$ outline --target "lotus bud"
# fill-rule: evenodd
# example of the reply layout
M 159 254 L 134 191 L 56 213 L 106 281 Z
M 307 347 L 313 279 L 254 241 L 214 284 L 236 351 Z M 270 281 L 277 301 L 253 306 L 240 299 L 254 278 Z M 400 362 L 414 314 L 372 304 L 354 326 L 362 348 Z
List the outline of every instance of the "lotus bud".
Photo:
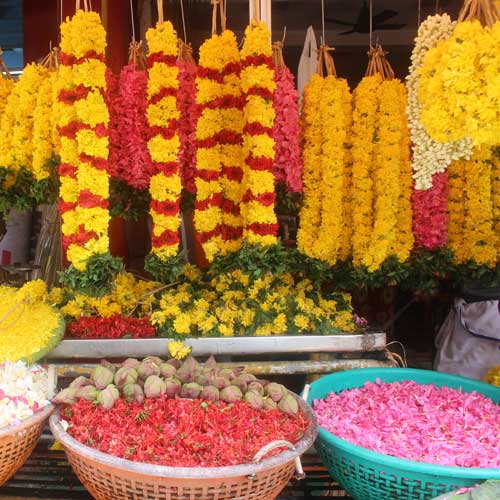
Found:
M 230 381 L 234 380 L 236 377 L 236 376 L 233 370 L 226 368 L 224 369 L 220 369 L 218 372 L 218 376 L 226 379 Z
M 69 387 L 59 392 L 53 399 L 52 402 L 56 404 L 75 404 L 78 398 L 77 393 L 78 389 L 73 387 Z
M 241 373 L 238 377 L 238 379 L 245 381 L 248 384 L 254 381 L 257 381 L 257 379 L 254 374 L 243 372 L 245 373 Z
M 87 386 L 91 384 L 91 382 L 89 378 L 83 376 L 79 376 L 73 380 L 69 387 L 72 388 L 76 388 L 76 389 Z
M 180 368 L 182 364 L 180 360 L 174 359 L 170 359 L 165 363 L 167 363 L 174 367 L 176 370 Z
M 160 377 L 156 375 L 150 375 L 146 380 L 144 384 L 144 393 L 147 398 L 158 398 L 166 393 L 166 385 L 164 381 Z
M 144 400 L 144 394 L 143 390 L 140 385 L 133 383 L 128 383 L 123 388 L 123 394 L 126 400 L 130 402 L 131 401 L 142 403 Z
M 213 377 L 210 377 L 210 374 L 207 372 L 203 372 L 197 376 L 195 380 L 195 382 L 204 387 L 211 385 L 211 384 Z
M 99 392 L 95 387 L 91 385 L 86 385 L 88 386 L 81 387 L 77 389 L 77 398 L 82 398 L 86 400 L 91 402 L 96 401 Z
M 231 384 L 240 388 L 243 393 L 244 393 L 248 390 L 247 389 L 248 384 L 238 376 L 238 377 L 231 382 Z
M 136 369 L 128 367 L 121 367 L 115 374 L 114 378 L 114 382 L 118 388 L 122 388 L 128 384 L 135 384 L 138 378 L 138 373 Z
M 228 379 L 218 376 L 216 377 L 215 377 L 212 384 L 220 390 L 221 390 L 229 386 L 230 385 L 230 381 Z
M 259 410 L 263 408 L 263 399 L 262 395 L 252 391 L 246 393 L 244 398 L 246 402 L 248 402 L 254 409 L 258 409 Z
M 239 387 L 231 385 L 231 386 L 224 388 L 220 393 L 220 398 L 224 401 L 228 403 L 233 403 L 237 401 L 242 400 L 243 396 L 242 392 Z
M 268 410 L 276 410 L 278 407 L 277 403 L 274 402 L 271 398 L 267 397 L 263 399 L 263 409 Z
M 204 368 L 207 369 L 215 369 L 217 365 L 216 361 L 213 355 L 211 355 L 204 364 Z
M 192 399 L 197 399 L 200 394 L 202 390 L 202 388 L 199 384 L 192 382 L 190 383 L 183 384 L 183 385 L 180 392 L 180 396 L 181 398 Z
M 97 389 L 101 390 L 105 389 L 108 385 L 112 383 L 114 378 L 114 372 L 103 366 L 97 366 L 92 373 L 91 380 Z
M 249 391 L 255 392 L 260 395 L 263 396 L 264 394 L 264 389 L 261 383 L 255 381 L 249 383 L 247 389 Z
M 134 368 L 138 368 L 139 364 L 140 366 L 140 361 L 136 359 L 132 358 L 128 358 L 120 365 L 123 367 Z
M 292 415 L 296 415 L 299 409 L 297 400 L 288 392 L 281 400 L 278 404 L 278 408 L 283 412 Z
M 196 374 L 196 369 L 191 367 L 193 366 L 185 362 L 177 371 L 176 376 L 182 381 L 180 382 L 187 383 L 192 382 L 195 380 Z
M 100 365 L 106 368 L 107 368 L 114 374 L 116 370 L 116 366 L 112 363 L 104 359 L 102 361 L 101 359 Z
M 177 378 L 173 377 L 165 379 L 166 389 L 166 393 L 167 397 L 171 399 L 175 398 L 180 393 L 182 385 L 182 384 Z
M 160 365 L 151 359 L 149 360 L 145 360 L 139 365 L 137 369 L 139 377 L 143 380 L 147 379 L 151 376 L 159 376 L 160 372 Z
M 175 376 L 176 372 L 176 368 L 170 364 L 168 363 L 162 363 L 160 366 L 160 373 L 163 378 L 169 378 Z
M 283 385 L 275 383 L 269 383 L 265 388 L 265 394 L 271 398 L 274 402 L 278 403 L 288 392 L 286 388 Z
M 160 357 L 154 356 L 146 356 L 142 361 L 150 362 L 150 361 L 158 365 L 159 366 L 161 366 L 164 362 Z
M 113 408 L 115 403 L 119 398 L 119 394 L 118 391 L 114 385 L 110 384 L 105 389 L 98 393 L 97 402 L 104 408 L 109 410 Z
M 211 385 L 204 387 L 200 395 L 200 398 L 215 402 L 220 400 L 220 395 L 219 390 L 214 386 L 209 386 Z

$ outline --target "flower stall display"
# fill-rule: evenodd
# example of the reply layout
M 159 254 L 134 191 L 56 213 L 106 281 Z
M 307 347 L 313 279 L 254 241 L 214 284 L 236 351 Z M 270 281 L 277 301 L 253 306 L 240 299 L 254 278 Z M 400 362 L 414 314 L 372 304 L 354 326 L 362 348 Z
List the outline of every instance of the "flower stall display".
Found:
M 351 95 L 346 80 L 337 78 L 333 61 L 328 47 L 322 47 L 319 53 L 318 64 L 318 73 L 313 76 L 304 90 L 303 112 L 302 117 L 303 126 L 304 194 L 304 204 L 300 214 L 300 224 L 297 236 L 297 244 L 300 251 L 309 257 L 319 259 L 333 265 L 342 257 L 346 258 L 350 253 L 349 238 L 343 235 L 351 230 L 351 225 L 348 221 L 349 194 L 347 190 L 351 167 L 350 146 L 350 132 L 352 120 Z M 325 64 L 327 75 L 323 76 Z
M 500 406 L 484 395 L 476 392 L 468 393 L 445 386 L 437 387 L 432 384 L 421 384 L 408 380 L 399 382 L 385 383 L 379 381 L 366 383 L 362 387 L 329 394 L 326 398 L 315 401 L 314 407 L 319 423 L 324 429 L 349 442 L 379 453 L 420 462 L 458 467 L 498 468 L 500 464 L 499 450 L 500 440 L 497 430 L 500 417 Z
M 48 374 L 46 369 L 41 366 L 35 365 L 28 366 L 23 361 L 1 361 L 0 366 L 0 431 L 6 427 L 19 425 L 24 420 L 39 412 L 45 407 L 50 404 L 49 400 Z
M 6 286 L 0 286 L 1 305 L 0 310 L 0 362 L 23 360 L 29 362 L 35 361 L 41 358 L 58 344 L 64 334 L 65 324 L 61 315 L 53 306 L 47 291 L 47 287 L 42 280 L 29 281 L 22 288 L 17 289 Z
M 173 360 L 165 361 L 159 358 L 150 357 L 143 360 L 128 359 L 118 368 L 106 362 L 94 370 L 90 378 L 78 377 L 70 386 L 59 393 L 54 402 L 63 404 L 60 415 L 66 422 L 67 432 L 81 443 L 111 455 L 138 462 L 178 467 L 214 467 L 251 463 L 258 451 L 270 442 L 284 440 L 294 444 L 304 436 L 309 423 L 300 410 L 296 399 L 283 385 L 262 381 L 241 369 L 230 369 L 218 366 L 212 357 L 202 366 L 191 356 L 182 363 Z M 270 452 L 268 456 L 276 455 L 281 451 L 277 449 Z
M 494 54 L 500 42 L 500 10 L 492 0 L 473 0 L 465 3 L 453 32 L 449 38 L 442 40 L 425 54 L 419 73 L 418 99 L 421 106 L 421 121 L 430 137 L 437 142 L 447 143 L 453 141 L 465 140 L 468 136 L 475 147 L 485 146 L 489 147 L 497 145 L 500 131 L 498 111 L 500 109 L 498 93 L 499 79 L 499 64 Z
M 273 61 L 275 69 L 276 90 L 274 99 L 276 116 L 274 126 L 275 151 L 274 174 L 277 183 L 283 183 L 287 191 L 299 194 L 302 190 L 302 180 L 303 162 L 301 154 L 301 133 L 299 117 L 299 94 L 295 86 L 294 75 L 286 65 L 283 58 L 283 42 L 274 42 L 273 47 Z

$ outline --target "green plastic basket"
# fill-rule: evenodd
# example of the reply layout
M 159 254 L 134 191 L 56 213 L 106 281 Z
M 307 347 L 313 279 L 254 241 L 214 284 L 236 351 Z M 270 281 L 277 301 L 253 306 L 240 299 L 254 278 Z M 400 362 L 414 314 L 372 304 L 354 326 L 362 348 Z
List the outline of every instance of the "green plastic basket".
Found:
M 315 445 L 322 461 L 333 478 L 356 500 L 431 500 L 438 496 L 465 486 L 472 486 L 487 479 L 500 479 L 500 469 L 486 468 L 468 468 L 434 465 L 398 458 L 372 451 L 350 443 L 330 433 L 320 426 L 317 440 Z M 323 399 L 330 393 L 363 386 L 365 382 L 379 379 L 384 382 L 412 380 L 418 383 L 461 389 L 465 392 L 479 392 L 500 404 L 500 388 L 470 379 L 426 370 L 395 368 L 368 368 L 340 372 L 325 376 L 312 383 L 307 400 L 310 404 L 317 399 Z

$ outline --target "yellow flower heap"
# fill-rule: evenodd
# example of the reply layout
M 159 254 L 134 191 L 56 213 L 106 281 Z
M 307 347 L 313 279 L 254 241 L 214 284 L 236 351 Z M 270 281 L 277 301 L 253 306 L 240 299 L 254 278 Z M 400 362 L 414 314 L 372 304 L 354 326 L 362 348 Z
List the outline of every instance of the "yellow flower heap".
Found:
M 33 63 L 26 66 L 17 83 L 9 94 L 1 120 L 0 139 L 0 166 L 9 169 L 12 174 L 12 183 L 15 179 L 15 175 L 22 169 L 32 171 L 33 153 L 33 138 L 34 110 L 36 106 L 39 89 L 44 83 L 48 75 L 48 70 L 42 65 Z
M 61 140 L 60 190 L 62 219 L 63 243 L 66 249 L 68 259 L 78 271 L 85 271 L 89 258 L 107 253 L 109 249 L 108 227 L 109 223 L 108 203 L 109 193 L 109 178 L 107 172 L 107 165 L 109 145 L 108 135 L 109 115 L 104 98 L 106 87 L 104 54 L 106 45 L 106 34 L 97 13 L 78 11 L 73 17 L 61 25 L 61 59 L 58 115 Z
M 225 29 L 220 35 L 214 34 L 201 46 L 198 75 L 196 79 L 196 102 L 201 113 L 196 128 L 197 152 L 197 165 L 196 176 L 197 200 L 195 206 L 195 222 L 198 238 L 204 250 L 207 260 L 212 261 L 216 255 L 238 250 L 241 246 L 242 224 L 240 205 L 242 194 L 242 145 L 243 117 L 240 79 L 239 75 L 240 63 L 238 46 L 234 32 Z
M 245 38 L 241 53 L 242 68 L 241 75 L 241 86 L 246 99 L 244 111 L 245 126 L 243 139 L 245 160 L 244 173 L 244 191 L 241 208 L 244 221 L 244 240 L 251 244 L 272 245 L 277 242 L 278 223 L 274 210 L 275 196 L 275 182 L 273 167 L 275 154 L 273 132 L 275 113 L 273 102 L 276 87 L 269 30 L 264 22 L 252 21 L 245 31 Z
M 0 124 L 2 118 L 5 107 L 6 107 L 8 98 L 14 88 L 14 80 L 10 78 L 5 77 L 0 74 Z
M 431 138 L 442 143 L 454 141 L 470 137 L 474 146 L 493 146 L 497 144 L 500 133 L 500 56 L 498 49 L 500 45 L 500 12 L 498 8 L 486 1 L 482 2 L 468 2 L 469 12 L 463 11 L 451 37 L 441 42 L 427 52 L 420 70 L 419 100 L 422 107 L 421 120 Z M 488 26 L 483 26 L 475 17 L 490 21 Z M 481 16 L 482 8 L 490 11 L 488 16 Z
M 338 78 L 332 73 L 325 77 L 315 74 L 308 83 L 304 91 L 303 113 L 302 117 L 304 141 L 303 155 L 304 159 L 304 205 L 300 214 L 301 222 L 297 237 L 298 247 L 301 252 L 310 257 L 320 259 L 333 265 L 340 259 L 346 259 L 350 254 L 350 242 L 351 222 L 348 212 L 350 204 L 350 195 L 348 191 L 351 183 L 352 158 L 349 151 L 350 130 L 352 121 L 351 94 L 346 80 Z M 330 62 L 331 58 L 326 52 L 326 47 L 322 47 L 323 52 Z M 323 64 L 323 56 L 320 52 L 319 64 Z
M 62 335 L 64 331 L 64 323 L 61 316 L 52 306 L 49 299 L 45 283 L 41 280 L 29 282 L 19 289 L 0 285 L 0 363 L 7 361 L 16 361 L 22 359 L 30 361 L 35 354 L 55 343 Z
M 180 178 L 178 157 L 180 148 L 180 142 L 178 134 L 178 122 L 180 115 L 177 105 L 177 95 L 179 86 L 177 60 L 177 35 L 171 23 L 160 20 L 155 27 L 148 30 L 146 36 L 149 51 L 148 58 L 147 120 L 150 133 L 148 148 L 151 157 L 152 173 L 150 183 L 151 204 L 150 211 L 153 220 L 152 255 L 164 264 L 178 255 L 180 218 L 179 212 L 182 187 Z

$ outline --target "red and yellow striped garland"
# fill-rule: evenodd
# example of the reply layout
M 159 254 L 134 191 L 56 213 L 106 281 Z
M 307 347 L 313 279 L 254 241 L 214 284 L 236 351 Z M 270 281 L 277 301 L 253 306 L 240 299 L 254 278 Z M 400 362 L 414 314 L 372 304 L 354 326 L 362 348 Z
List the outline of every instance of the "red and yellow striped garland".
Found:
M 171 23 L 159 21 L 155 27 L 148 30 L 146 34 L 149 51 L 147 60 L 148 70 L 148 97 L 147 118 L 149 129 L 148 149 L 151 159 L 152 173 L 150 183 L 151 204 L 150 211 L 153 221 L 152 254 L 163 262 L 178 255 L 179 242 L 181 182 L 178 159 L 180 147 L 178 132 L 178 123 L 180 116 L 177 106 L 177 95 L 179 87 L 177 60 L 177 35 Z
M 245 125 L 243 138 L 245 158 L 244 192 L 242 200 L 242 211 L 244 222 L 244 240 L 251 244 L 269 245 L 276 244 L 278 228 L 277 219 L 274 211 L 275 197 L 275 182 L 273 167 L 275 157 L 273 131 L 275 116 L 273 100 L 276 87 L 269 30 L 264 22 L 252 21 L 245 31 L 245 39 L 241 52 L 242 67 L 241 76 L 242 89 L 246 99 L 244 111 Z

